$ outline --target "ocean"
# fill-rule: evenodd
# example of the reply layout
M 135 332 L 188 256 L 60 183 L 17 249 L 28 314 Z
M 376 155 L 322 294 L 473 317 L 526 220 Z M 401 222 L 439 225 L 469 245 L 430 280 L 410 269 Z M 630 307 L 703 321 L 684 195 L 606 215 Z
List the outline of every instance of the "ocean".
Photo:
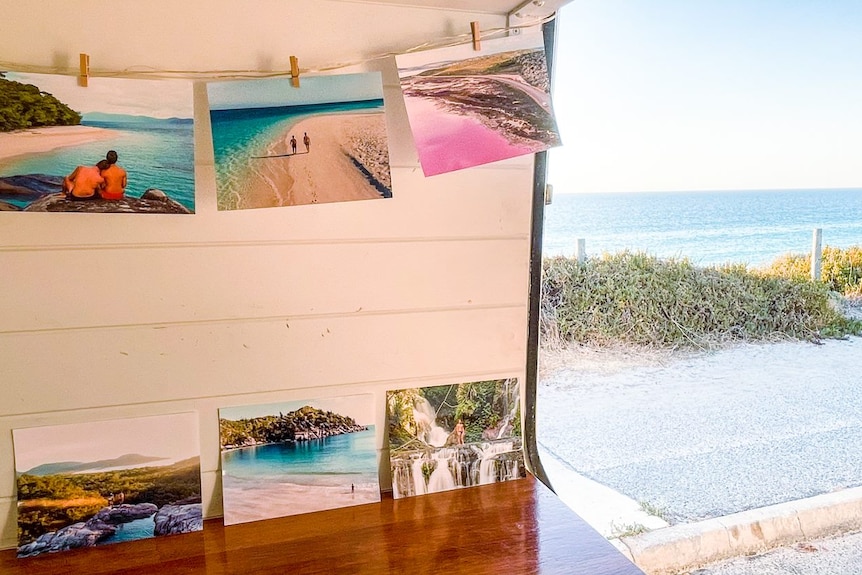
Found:
M 323 439 L 292 443 L 282 443 L 230 450 L 222 454 L 222 468 L 225 475 L 242 480 L 252 480 L 262 483 L 291 483 L 301 485 L 326 486 L 377 485 L 377 459 L 374 426 L 369 426 L 369 430 L 332 436 Z
M 126 169 L 128 174 L 127 194 L 139 198 L 148 188 L 157 188 L 188 208 L 194 211 L 195 199 L 193 119 L 175 119 L 167 120 L 134 116 L 111 115 L 110 120 L 88 120 L 85 115 L 81 125 L 117 130 L 117 136 L 111 139 L 75 146 L 60 148 L 6 164 L 0 171 L 0 176 L 31 174 L 35 173 L 62 176 L 69 174 L 77 165 L 92 165 L 104 158 L 107 151 L 112 148 L 118 152 L 120 165 Z
M 303 119 L 318 115 L 365 112 L 383 112 L 383 99 L 352 102 L 260 108 L 217 110 L 210 111 L 216 172 L 217 188 L 220 194 L 225 190 L 241 189 L 237 184 L 246 177 L 250 163 L 254 161 L 255 156 L 265 156 L 268 145 L 279 138 L 288 129 Z M 303 149 L 302 134 L 296 134 L 299 149 Z M 314 146 L 314 134 L 310 134 Z
M 822 245 L 843 248 L 862 245 L 862 189 L 736 191 L 716 192 L 659 192 L 578 194 L 557 194 L 545 209 L 543 255 L 575 255 L 578 238 L 584 238 L 587 257 L 627 250 L 646 253 L 663 258 L 687 258 L 696 265 L 717 265 L 727 263 L 742 263 L 753 267 L 769 264 L 781 255 L 789 253 L 803 254 L 810 253 L 814 228 L 822 229 Z

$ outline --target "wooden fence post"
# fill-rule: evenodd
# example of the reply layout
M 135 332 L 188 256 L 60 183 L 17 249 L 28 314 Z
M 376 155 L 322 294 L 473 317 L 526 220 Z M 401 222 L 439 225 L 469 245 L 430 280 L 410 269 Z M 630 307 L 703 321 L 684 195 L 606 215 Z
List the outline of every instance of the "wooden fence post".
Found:
M 583 265 L 586 259 L 585 240 L 584 238 L 578 238 L 577 241 L 577 248 L 576 253 L 577 261 L 579 265 Z
M 820 281 L 822 269 L 822 229 L 817 228 L 813 230 L 811 264 L 811 279 L 814 281 Z

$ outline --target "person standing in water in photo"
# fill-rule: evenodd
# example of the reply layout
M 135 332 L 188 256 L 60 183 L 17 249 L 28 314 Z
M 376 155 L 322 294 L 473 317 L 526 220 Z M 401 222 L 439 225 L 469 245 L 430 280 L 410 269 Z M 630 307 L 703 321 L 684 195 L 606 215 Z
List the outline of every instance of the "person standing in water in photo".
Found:
M 83 200 L 98 199 L 99 195 L 99 191 L 104 182 L 104 179 L 101 174 L 100 169 L 97 164 L 96 166 L 78 166 L 68 175 L 64 177 L 62 189 L 66 198 L 70 200 Z
M 465 445 L 465 427 L 461 419 L 459 419 L 456 424 L 454 431 L 456 441 L 457 445 Z
M 117 164 L 118 156 L 117 151 L 111 150 L 106 155 L 106 160 L 102 160 L 107 164 L 106 168 L 101 169 L 101 174 L 104 179 L 104 184 L 101 193 L 102 199 L 113 200 L 118 200 L 124 198 L 124 191 L 127 184 L 127 171 Z

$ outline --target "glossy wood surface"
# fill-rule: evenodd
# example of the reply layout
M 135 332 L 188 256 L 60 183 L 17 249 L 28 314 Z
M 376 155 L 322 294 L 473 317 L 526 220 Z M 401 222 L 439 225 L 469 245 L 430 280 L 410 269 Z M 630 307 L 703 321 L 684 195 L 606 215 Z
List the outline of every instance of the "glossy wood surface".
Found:
M 206 521 L 203 532 L 150 539 L 17 560 L 14 549 L 0 552 L 0 575 L 107 574 L 140 575 L 159 574 L 365 574 L 526 574 L 643 575 L 640 571 L 560 501 L 548 488 L 531 476 L 527 479 L 398 500 L 386 498 L 381 503 L 224 527 L 220 519 Z

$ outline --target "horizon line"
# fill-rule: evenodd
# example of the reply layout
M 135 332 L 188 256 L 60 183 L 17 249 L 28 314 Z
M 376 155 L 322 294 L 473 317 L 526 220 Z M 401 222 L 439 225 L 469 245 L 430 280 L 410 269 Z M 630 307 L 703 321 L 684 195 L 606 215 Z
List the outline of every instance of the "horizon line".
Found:
M 554 189 L 554 195 L 578 195 L 601 194 L 631 194 L 652 193 L 656 194 L 689 193 L 725 193 L 748 192 L 785 192 L 808 191 L 849 191 L 862 190 L 862 184 L 855 186 L 802 187 L 798 188 L 735 188 L 731 189 L 723 188 L 713 188 L 678 190 L 641 190 L 587 191 L 561 191 Z M 553 182 L 548 182 L 553 186 Z

